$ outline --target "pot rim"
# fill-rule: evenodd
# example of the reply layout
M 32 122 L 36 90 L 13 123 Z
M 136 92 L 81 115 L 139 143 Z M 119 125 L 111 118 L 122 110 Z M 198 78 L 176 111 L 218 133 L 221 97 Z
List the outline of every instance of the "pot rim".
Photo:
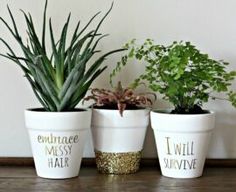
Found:
M 167 109 L 160 109 L 152 110 L 151 113 L 165 116 L 169 115 L 170 116 L 189 116 L 187 117 L 196 116 L 202 116 L 211 115 L 215 114 L 215 112 L 211 110 L 203 110 L 207 112 L 207 113 L 191 114 L 173 114 L 169 112 L 173 109 L 169 109 L 169 108 Z
M 92 110 L 89 108 L 75 108 L 74 110 L 70 111 L 46 111 L 45 109 L 45 112 L 43 107 L 35 107 L 33 108 L 27 108 L 26 107 L 25 112 L 38 113 L 47 113 L 54 114 L 52 113 L 59 114 L 63 114 L 74 113 L 87 112 Z
M 187 133 L 206 132 L 211 131 L 215 126 L 215 114 L 213 111 L 209 111 L 209 113 L 199 114 L 175 114 L 163 113 L 163 109 L 161 113 L 151 111 L 151 125 L 154 130 L 156 130 L 164 132 L 183 133 Z M 166 110 L 169 111 L 171 110 Z
M 25 124 L 28 129 L 37 130 L 41 130 L 46 131 L 44 130 L 57 131 L 65 131 L 78 130 L 82 130 L 89 129 L 91 124 L 91 119 L 92 111 L 90 110 L 77 111 L 67 112 L 57 112 L 39 111 L 35 111 L 28 109 L 27 108 L 24 112 L 25 120 Z
M 126 111 L 130 112 L 135 111 L 145 111 L 145 110 L 149 111 L 152 109 L 146 108 L 141 108 L 139 109 L 125 109 L 124 112 Z M 117 109 L 105 109 L 91 108 L 92 110 L 103 111 L 120 111 Z

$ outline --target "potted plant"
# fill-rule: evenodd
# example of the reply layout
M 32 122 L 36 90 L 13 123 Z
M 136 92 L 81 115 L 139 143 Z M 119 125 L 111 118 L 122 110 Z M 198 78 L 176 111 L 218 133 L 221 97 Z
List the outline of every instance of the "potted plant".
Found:
M 160 110 L 155 110 L 151 112 L 151 124 L 154 131 L 158 153 L 162 174 L 165 176 L 177 178 L 192 178 L 201 176 L 202 174 L 211 134 L 215 121 L 215 112 L 207 110 L 202 108 L 203 103 L 207 102 L 211 98 L 216 99 L 212 94 L 214 92 L 225 92 L 232 104 L 236 107 L 236 94 L 228 89 L 236 75 L 235 71 L 226 72 L 226 67 L 228 63 L 211 59 L 207 54 L 203 54 L 194 46 L 189 42 L 173 42 L 170 46 L 156 45 L 152 40 L 148 39 L 140 46 L 136 45 L 135 39 L 126 45 L 129 50 L 127 55 L 123 56 L 121 61 L 113 71 L 111 78 L 126 64 L 129 58 L 133 58 L 146 62 L 145 71 L 133 84 L 134 87 L 144 80 L 148 83 L 151 89 L 162 94 L 163 98 L 173 104 L 174 109 Z
M 77 25 L 69 43 L 67 32 L 69 27 L 70 15 L 64 25 L 59 39 L 54 38 L 54 35 L 51 18 L 48 22 L 51 45 L 51 53 L 46 47 L 46 32 L 47 18 L 46 16 L 47 4 L 46 0 L 43 17 L 42 38 L 41 42 L 36 32 L 31 15 L 22 11 L 27 25 L 27 31 L 28 37 L 27 42 L 23 41 L 18 29 L 11 11 L 8 6 L 9 13 L 13 26 L 12 28 L 1 16 L 0 20 L 6 27 L 19 45 L 23 52 L 23 56 L 17 56 L 12 47 L 2 37 L 0 40 L 8 48 L 9 52 L 1 55 L 14 62 L 23 70 L 25 76 L 29 82 L 35 95 L 43 108 L 26 109 L 25 116 L 26 126 L 29 132 L 34 159 L 37 173 L 39 177 L 58 179 L 74 177 L 78 175 L 83 151 L 83 147 L 87 137 L 87 133 L 91 123 L 91 110 L 87 109 L 79 109 L 75 107 L 85 95 L 91 84 L 106 68 L 101 66 L 106 57 L 123 49 L 114 50 L 99 57 L 94 63 L 90 63 L 91 58 L 98 52 L 97 45 L 104 36 L 98 32 L 101 25 L 111 10 L 112 6 L 94 29 L 86 33 L 88 27 L 98 14 L 94 15 L 84 27 L 80 29 L 80 21 Z
M 151 94 L 155 97 L 155 95 L 151 93 L 144 93 L 136 94 L 132 88 L 123 88 L 120 81 L 118 84 L 115 90 L 101 89 L 95 88 L 91 90 L 91 95 L 85 98 L 85 100 L 94 100 L 95 103 L 92 110 L 92 134 L 98 171 L 102 173 L 115 174 L 129 174 L 138 171 L 145 137 L 148 124 L 149 124 L 149 116 L 150 110 L 146 107 L 152 104 Z

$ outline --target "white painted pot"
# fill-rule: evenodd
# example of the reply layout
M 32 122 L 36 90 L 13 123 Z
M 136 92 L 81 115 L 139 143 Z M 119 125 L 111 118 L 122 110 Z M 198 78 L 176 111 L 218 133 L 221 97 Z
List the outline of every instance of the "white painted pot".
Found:
M 208 151 L 208 147 L 210 140 L 212 131 L 214 127 L 215 121 L 215 114 L 211 112 L 204 114 L 170 114 L 163 111 L 155 111 L 151 113 L 151 125 L 154 131 L 159 160 L 161 169 L 162 175 L 169 177 L 178 178 L 191 178 L 200 177 L 202 174 L 206 156 Z
M 135 173 L 138 169 L 140 160 L 147 128 L 149 121 L 149 115 L 150 111 L 146 109 L 130 110 L 125 110 L 122 118 L 117 110 L 93 109 L 92 122 L 92 131 L 93 141 L 96 157 L 97 166 L 99 171 L 104 173 L 121 174 Z
M 44 178 L 58 179 L 62 179 L 74 177 L 78 176 L 83 152 L 84 145 L 87 138 L 87 134 L 91 124 L 91 110 L 85 110 L 69 112 L 49 112 L 34 110 L 29 109 L 25 111 L 25 119 L 26 127 L 28 128 L 31 144 L 37 175 Z

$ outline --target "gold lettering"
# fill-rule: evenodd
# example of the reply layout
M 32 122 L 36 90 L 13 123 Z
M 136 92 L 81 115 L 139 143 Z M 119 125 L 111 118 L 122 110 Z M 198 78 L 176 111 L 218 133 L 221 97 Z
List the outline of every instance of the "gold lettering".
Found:
M 55 167 L 60 167 L 61 163 L 60 165 L 59 158 L 55 158 L 54 168 Z
M 48 155 L 55 155 L 55 150 L 53 146 L 49 147 L 51 146 L 45 146 L 45 154 Z
M 174 144 L 175 155 L 181 155 L 181 144 Z
M 191 155 L 194 155 L 193 149 L 194 143 L 193 141 L 191 144 Z
M 188 160 L 186 159 L 182 159 L 180 160 L 176 159 L 172 159 L 164 158 L 164 167 L 169 169 L 188 170 L 196 169 L 196 167 L 197 159 Z
M 170 149 L 170 145 L 169 141 L 170 137 L 166 137 L 167 147 L 167 154 L 170 155 L 171 155 Z
M 74 138 L 74 143 L 78 143 L 79 142 L 79 138 L 78 135 L 75 135 Z
M 48 167 L 51 168 L 53 167 L 53 158 L 48 158 Z
M 72 151 L 72 145 L 69 145 L 68 147 L 69 151 L 68 154 L 71 155 Z
M 183 144 L 183 156 L 187 155 L 186 154 L 186 144 Z
M 79 142 L 79 138 L 78 135 L 70 136 L 66 137 L 68 136 L 62 136 L 64 137 L 58 136 L 54 136 L 51 132 L 50 135 L 42 136 L 44 135 L 38 135 L 37 139 L 39 143 L 56 144 L 70 144 L 77 143 Z
M 42 142 L 41 138 L 42 140 L 42 138 L 39 134 L 37 139 L 40 144 Z

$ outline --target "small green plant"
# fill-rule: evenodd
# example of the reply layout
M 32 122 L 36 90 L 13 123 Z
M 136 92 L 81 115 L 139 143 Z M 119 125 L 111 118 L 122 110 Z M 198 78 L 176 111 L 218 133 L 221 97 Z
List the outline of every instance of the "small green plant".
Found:
M 9 51 L 9 53 L 1 55 L 11 60 L 21 67 L 34 92 L 34 93 L 39 101 L 47 111 L 70 111 L 74 109 L 78 103 L 82 100 L 93 81 L 107 68 L 100 66 L 106 58 L 108 56 L 123 49 L 114 50 L 107 53 L 98 58 L 95 62 L 88 66 L 88 63 L 95 54 L 101 51 L 96 49 L 100 40 L 107 35 L 103 35 L 98 32 L 99 29 L 104 20 L 111 11 L 112 7 L 109 10 L 94 29 L 88 32 L 85 32 L 95 18 L 99 13 L 93 16 L 85 26 L 80 29 L 80 20 L 77 25 L 69 43 L 68 41 L 67 32 L 69 27 L 70 17 L 70 13 L 62 29 L 59 40 L 55 40 L 52 24 L 51 17 L 48 21 L 52 52 L 48 54 L 45 41 L 47 20 L 46 14 L 47 6 L 47 0 L 46 0 L 43 17 L 42 37 L 41 41 L 37 35 L 31 15 L 22 11 L 27 25 L 27 30 L 28 38 L 26 43 L 24 43 L 20 35 L 14 18 L 11 11 L 8 6 L 8 10 L 13 26 L 12 28 L 1 16 L 0 19 L 18 43 L 23 52 L 24 56 L 19 57 L 16 54 L 8 43 L 2 37 L 0 40 L 5 44 Z
M 156 98 L 155 94 L 151 93 L 145 93 L 135 94 L 133 89 L 128 87 L 127 88 L 123 88 L 120 81 L 117 86 L 118 87 L 115 87 L 114 91 L 105 89 L 99 89 L 97 88 L 91 89 L 91 95 L 86 97 L 84 101 L 92 100 L 91 99 L 95 101 L 95 107 L 99 108 L 100 107 L 104 109 L 118 109 L 121 116 L 123 116 L 123 113 L 125 109 L 137 109 L 143 106 L 151 106 L 152 104 L 152 100 L 150 96 L 152 95 L 155 99 Z
M 212 95 L 213 92 L 225 92 L 228 97 L 227 100 L 231 101 L 232 105 L 236 107 L 236 93 L 228 89 L 236 75 L 236 71 L 227 72 L 226 67 L 229 63 L 222 61 L 217 61 L 212 59 L 206 54 L 201 53 L 196 47 L 189 42 L 174 42 L 168 46 L 154 44 L 153 40 L 148 39 L 140 46 L 136 45 L 135 40 L 133 40 L 124 46 L 129 50 L 127 54 L 123 56 L 121 60 L 111 74 L 110 77 L 112 84 L 112 79 L 127 63 L 130 58 L 140 60 L 146 63 L 145 72 L 138 77 L 133 84 L 133 88 L 143 81 L 147 81 L 151 90 L 161 93 L 164 99 L 170 101 L 174 106 L 172 113 L 204 113 L 201 107 L 203 103 L 207 102 L 210 97 L 214 99 L 217 98 Z

